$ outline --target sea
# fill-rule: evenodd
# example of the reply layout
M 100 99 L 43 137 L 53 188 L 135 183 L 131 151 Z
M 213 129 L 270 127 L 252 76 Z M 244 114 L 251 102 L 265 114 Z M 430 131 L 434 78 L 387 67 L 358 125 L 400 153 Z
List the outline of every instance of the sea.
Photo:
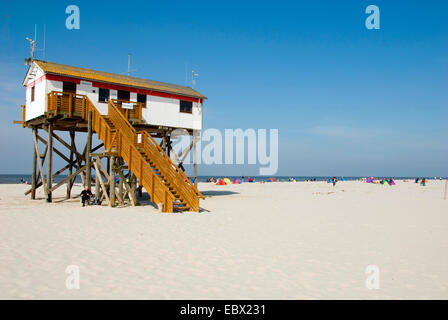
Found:
M 286 182 L 293 179 L 297 181 L 326 181 L 333 177 L 327 176 L 250 176 L 256 181 L 266 181 L 270 178 L 273 177 L 275 181 Z M 31 179 L 31 174 L 0 174 L 0 184 L 18 184 L 23 183 L 22 180 L 26 183 L 30 183 Z M 248 176 L 198 176 L 198 182 L 207 182 L 211 178 L 215 178 L 215 181 L 218 178 L 229 178 L 232 182 L 237 178 L 241 179 L 243 182 L 247 182 Z M 388 176 L 380 177 L 377 176 L 376 178 L 381 179 L 392 178 L 400 180 L 405 179 L 410 179 L 423 178 L 421 177 L 414 176 L 400 177 L 392 177 Z M 346 177 L 336 176 L 337 179 L 341 181 L 344 180 L 349 181 L 358 180 L 366 177 L 354 176 L 350 177 Z M 60 175 L 55 178 L 53 182 L 56 183 L 63 180 L 67 175 Z M 76 183 L 82 183 L 80 176 L 77 176 L 75 182 Z M 441 177 L 425 177 L 431 179 L 438 179 Z

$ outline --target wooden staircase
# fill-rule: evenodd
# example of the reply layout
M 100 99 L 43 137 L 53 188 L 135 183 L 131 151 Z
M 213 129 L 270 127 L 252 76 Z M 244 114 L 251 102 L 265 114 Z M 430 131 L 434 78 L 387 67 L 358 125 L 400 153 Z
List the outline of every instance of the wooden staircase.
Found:
M 92 129 L 102 141 L 108 152 L 123 158 L 129 168 L 137 177 L 150 196 L 152 202 L 158 205 L 162 204 L 162 212 L 187 211 L 199 211 L 199 198 L 205 199 L 186 175 L 171 159 L 150 135 L 147 131 L 137 131 L 127 119 L 113 101 L 108 102 L 108 116 L 101 115 L 87 96 L 82 96 L 79 109 L 83 119 L 87 121 L 90 110 L 92 112 Z M 46 113 L 57 114 L 65 108 L 59 103 L 51 103 L 50 98 Z

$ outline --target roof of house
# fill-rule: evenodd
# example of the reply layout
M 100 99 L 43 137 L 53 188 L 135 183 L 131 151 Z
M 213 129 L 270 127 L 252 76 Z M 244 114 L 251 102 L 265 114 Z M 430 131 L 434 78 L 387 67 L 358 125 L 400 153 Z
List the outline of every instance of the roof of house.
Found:
M 79 78 L 96 81 L 116 84 L 150 90 L 186 96 L 204 99 L 206 99 L 206 97 L 190 87 L 183 86 L 145 79 L 123 75 L 83 68 L 39 60 L 34 60 L 41 69 L 46 73 Z

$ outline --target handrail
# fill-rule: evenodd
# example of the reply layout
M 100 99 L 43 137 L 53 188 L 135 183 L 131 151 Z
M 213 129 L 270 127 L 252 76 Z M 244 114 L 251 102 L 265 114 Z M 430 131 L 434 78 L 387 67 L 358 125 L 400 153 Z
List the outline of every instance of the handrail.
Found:
M 127 118 L 131 119 L 129 115 L 130 111 L 131 110 L 138 114 L 137 115 L 138 123 L 141 124 L 142 122 L 142 115 L 143 103 L 127 100 L 111 99 L 110 102 L 111 100 L 118 109 L 118 107 L 123 111 L 126 116 L 125 115 L 126 120 Z M 124 108 L 121 106 L 117 106 L 122 103 L 126 103 L 133 104 L 133 109 L 130 109 Z
M 190 185 L 197 195 L 203 199 L 205 199 L 205 198 L 190 180 L 188 176 L 179 168 L 160 146 L 147 131 L 143 131 L 143 134 L 148 137 L 148 138 L 152 143 L 163 155 L 165 159 L 169 161 L 171 165 L 175 168 L 176 171 L 180 173 L 180 174 L 187 182 Z
M 184 182 L 191 184 L 191 181 L 186 176 L 184 180 L 183 172 L 178 168 L 148 133 L 143 134 L 150 139 L 146 140 L 143 138 L 141 144 L 143 149 L 151 158 L 154 161 L 158 168 L 164 176 L 174 182 L 173 188 L 179 192 L 182 197 L 186 200 L 189 205 L 193 208 L 197 207 L 197 202 L 194 198 L 197 194 L 196 188 L 189 189 L 185 187 Z M 137 139 L 137 133 L 134 127 L 128 122 L 124 116 L 115 105 L 113 101 L 109 101 L 109 110 L 108 114 L 113 122 L 115 119 L 114 125 L 119 126 L 123 129 L 123 125 L 130 140 L 135 143 Z M 147 141 L 156 147 L 156 152 L 152 152 L 151 147 L 144 143 Z M 177 176 L 176 171 L 182 174 L 178 175 Z M 195 194 L 194 196 L 191 194 L 192 190 Z M 166 159 L 170 162 L 167 164 Z

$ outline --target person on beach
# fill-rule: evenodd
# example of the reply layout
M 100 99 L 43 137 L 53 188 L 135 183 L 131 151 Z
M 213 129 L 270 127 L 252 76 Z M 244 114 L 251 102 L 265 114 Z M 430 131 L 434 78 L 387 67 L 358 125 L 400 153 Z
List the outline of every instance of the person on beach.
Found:
M 426 186 L 426 178 L 422 178 L 421 181 L 420 185 L 421 183 L 421 186 Z
M 81 193 L 82 206 L 85 207 L 86 201 L 88 205 L 90 199 L 93 195 L 86 185 L 84 189 Z
M 337 181 L 336 177 L 333 177 L 332 180 L 333 188 L 335 186 Z

